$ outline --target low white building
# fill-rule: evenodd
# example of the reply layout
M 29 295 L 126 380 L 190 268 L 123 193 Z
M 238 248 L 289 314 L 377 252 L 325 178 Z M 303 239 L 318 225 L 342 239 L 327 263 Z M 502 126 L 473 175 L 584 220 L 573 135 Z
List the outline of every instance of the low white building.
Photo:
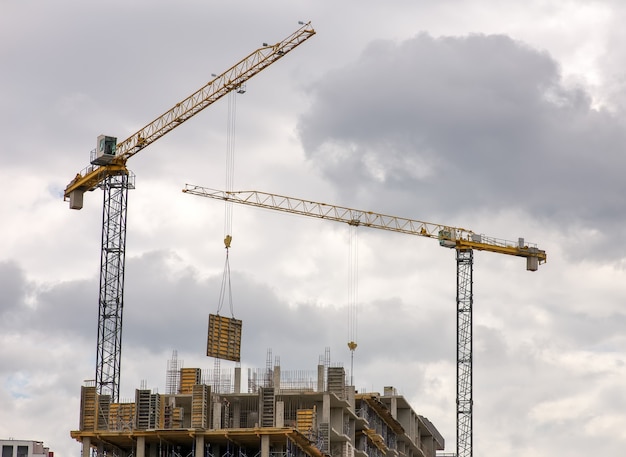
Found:
M 54 453 L 50 451 L 48 447 L 44 447 L 44 443 L 40 441 L 7 439 L 0 439 L 1 457 L 53 457 Z

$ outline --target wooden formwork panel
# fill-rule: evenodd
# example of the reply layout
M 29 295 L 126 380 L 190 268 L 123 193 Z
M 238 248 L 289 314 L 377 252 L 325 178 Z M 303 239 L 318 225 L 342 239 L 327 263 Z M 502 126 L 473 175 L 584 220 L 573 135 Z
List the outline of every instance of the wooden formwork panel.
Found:
M 345 383 L 345 372 L 343 367 L 328 367 L 327 377 L 328 387 L 328 391 L 336 394 L 340 398 L 344 399 L 346 394 Z
M 184 428 L 183 427 L 184 416 L 184 412 L 183 408 L 179 407 L 173 407 L 172 409 L 171 424 L 171 428 L 176 429 Z
M 242 321 L 235 319 L 211 314 L 209 317 L 209 323 L 207 345 L 207 356 L 227 360 L 239 362 L 240 358 L 241 335 L 242 327 Z
M 209 385 L 199 384 L 193 387 L 192 400 L 191 428 L 209 429 L 209 421 L 210 389 Z
M 163 406 L 160 411 L 160 427 L 158 428 L 164 429 L 168 429 L 172 428 L 172 413 L 173 407 L 167 404 L 163 404 Z
M 81 401 L 80 420 L 79 429 L 82 431 L 88 431 L 95 430 L 96 418 L 96 389 L 94 385 L 93 387 L 81 386 Z
M 160 411 L 161 407 L 160 406 L 162 397 L 158 394 L 151 394 L 151 412 L 150 423 L 149 428 L 158 428 L 160 423 L 159 421 L 160 417 Z
M 97 405 L 96 416 L 96 430 L 105 429 L 109 428 L 109 417 L 111 401 L 111 395 L 97 395 L 96 398 Z
M 135 411 L 135 403 L 111 403 L 109 411 L 109 430 L 125 430 L 134 428 Z
M 165 429 L 178 429 L 183 428 L 183 420 L 184 412 L 181 407 L 177 407 L 170 405 L 165 405 L 163 409 L 162 420 L 163 423 L 162 428 Z
M 184 394 L 191 394 L 195 385 L 200 384 L 201 380 L 201 370 L 198 368 L 182 368 L 180 371 L 180 384 L 179 393 Z
M 135 422 L 136 429 L 149 429 L 156 428 L 159 424 L 160 398 L 159 394 L 152 394 L 150 390 L 137 389 L 136 392 L 135 409 L 136 413 Z
M 296 425 L 297 429 L 304 433 L 313 430 L 314 426 L 315 414 L 315 409 L 299 409 L 296 413 Z

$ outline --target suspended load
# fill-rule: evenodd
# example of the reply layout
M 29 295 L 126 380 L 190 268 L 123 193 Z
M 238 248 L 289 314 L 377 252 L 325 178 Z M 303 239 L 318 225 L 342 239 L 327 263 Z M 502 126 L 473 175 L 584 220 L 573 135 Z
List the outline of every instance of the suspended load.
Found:
M 207 350 L 207 356 L 211 357 L 239 362 L 240 360 L 242 321 L 234 318 L 225 317 L 215 314 L 209 314 L 209 320 Z

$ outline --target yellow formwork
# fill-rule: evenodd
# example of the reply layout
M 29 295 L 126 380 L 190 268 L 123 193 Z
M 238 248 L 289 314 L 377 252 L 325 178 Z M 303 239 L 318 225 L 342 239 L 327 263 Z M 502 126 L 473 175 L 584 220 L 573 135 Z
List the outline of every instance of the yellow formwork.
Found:
M 95 386 L 81 386 L 81 399 L 80 422 L 79 427 L 81 431 L 91 430 L 95 430 L 96 420 L 96 390 Z
M 191 428 L 201 429 L 205 429 L 209 428 L 209 424 L 210 416 L 209 418 L 210 394 L 210 387 L 207 385 L 199 384 L 193 387 L 192 400 L 191 423 Z
M 113 403 L 110 405 L 109 416 L 109 429 L 114 430 L 134 429 L 134 422 L 136 409 L 135 408 L 135 403 Z
M 315 414 L 315 408 L 311 409 L 301 409 L 297 410 L 296 415 L 297 415 L 296 420 L 296 427 L 299 431 L 304 432 L 310 431 L 314 428 Z
M 182 368 L 180 371 L 180 384 L 179 393 L 184 394 L 192 394 L 194 386 L 201 383 L 201 370 L 198 368 Z
M 239 362 L 240 358 L 241 335 L 242 327 L 242 321 L 234 318 L 230 318 L 211 314 L 209 317 L 209 323 L 207 345 L 207 356 L 227 360 Z

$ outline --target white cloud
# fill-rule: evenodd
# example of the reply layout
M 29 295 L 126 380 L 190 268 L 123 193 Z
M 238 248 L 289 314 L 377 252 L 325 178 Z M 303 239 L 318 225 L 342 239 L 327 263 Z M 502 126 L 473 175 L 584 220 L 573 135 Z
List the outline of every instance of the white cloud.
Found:
M 298 20 L 311 20 L 318 35 L 251 81 L 246 94 L 238 98 L 235 186 L 463 227 L 500 238 L 524 237 L 548 252 L 548 263 L 532 274 L 524 271 L 524 260 L 477 251 L 474 270 L 475 368 L 475 451 L 506 455 L 618 455 L 626 441 L 623 431 L 624 327 L 624 257 L 619 240 L 624 237 L 623 130 L 623 6 L 618 2 L 544 1 L 392 2 L 395 7 L 367 1 L 326 4 L 277 0 L 258 4 L 187 2 L 63 2 L 54 3 L 4 2 L 0 16 L 0 122 L 3 128 L 0 210 L 0 312 L 4 330 L 0 336 L 0 436 L 42 440 L 60 455 L 79 452 L 68 432 L 77 426 L 80 384 L 94 377 L 102 192 L 87 193 L 82 211 L 70 211 L 59 193 L 84 165 L 99 133 L 126 137 L 263 43 L 276 41 L 294 31 Z M 129 397 L 142 381 L 163 392 L 167 359 L 175 348 L 186 366 L 212 367 L 203 355 L 208 314 L 216 310 L 224 259 L 224 204 L 182 194 L 184 183 L 224 187 L 226 104 L 220 101 L 128 162 L 138 179 L 129 201 L 122 396 Z M 235 206 L 231 258 L 234 310 L 244 323 L 244 366 L 263 367 L 270 347 L 285 370 L 312 369 L 327 346 L 334 360 L 348 366 L 348 228 L 341 225 Z M 356 386 L 379 391 L 392 384 L 440 429 L 453 452 L 455 439 L 455 252 L 441 249 L 434 240 L 360 229 L 358 344 L 355 359 Z

